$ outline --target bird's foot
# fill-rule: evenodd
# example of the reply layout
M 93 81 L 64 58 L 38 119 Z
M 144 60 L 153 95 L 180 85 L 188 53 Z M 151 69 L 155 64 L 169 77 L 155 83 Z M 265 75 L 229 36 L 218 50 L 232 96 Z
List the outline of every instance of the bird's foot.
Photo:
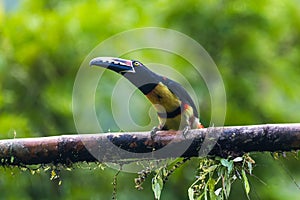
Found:
M 190 129 L 191 131 L 191 127 L 189 126 L 185 126 L 183 130 L 182 129 L 182 134 L 185 139 L 186 139 L 187 136 L 189 132 Z
M 161 129 L 157 127 L 153 127 L 150 133 L 151 139 L 153 140 L 157 133 L 157 132 L 161 130 Z

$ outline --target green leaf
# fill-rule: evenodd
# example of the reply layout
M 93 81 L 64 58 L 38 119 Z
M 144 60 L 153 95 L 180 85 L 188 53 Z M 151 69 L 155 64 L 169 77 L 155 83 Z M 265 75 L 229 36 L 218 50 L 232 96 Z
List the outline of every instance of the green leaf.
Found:
M 158 200 L 160 199 L 162 188 L 163 190 L 163 181 L 161 177 L 159 176 L 155 176 L 152 180 L 152 189 L 154 193 L 155 199 Z
M 203 190 L 204 198 L 206 200 L 208 200 L 208 198 L 207 194 L 208 188 L 207 189 L 208 185 L 206 184 L 205 183 L 204 192 Z
M 207 183 L 209 187 L 209 191 L 210 199 L 212 200 L 216 200 L 215 187 L 215 180 L 213 178 L 209 178 L 208 182 Z
M 220 160 L 221 164 L 226 167 L 229 165 L 229 161 L 228 160 L 223 158 L 223 159 Z
M 242 176 L 244 184 L 245 191 L 248 198 L 249 200 L 249 196 L 248 196 L 250 191 L 250 187 L 246 173 L 244 169 L 242 171 Z
M 233 159 L 233 162 L 241 162 L 243 159 L 243 157 L 237 157 Z
M 223 186 L 224 190 L 223 191 L 225 195 L 226 199 L 228 199 L 230 194 L 231 188 L 231 182 L 229 178 L 227 177 L 225 177 L 224 180 L 224 185 Z
M 220 161 L 222 165 L 226 167 L 228 171 L 228 175 L 231 173 L 234 165 L 233 166 L 233 161 L 232 160 L 228 161 L 227 159 L 221 159 L 221 161 Z
M 191 186 L 188 190 L 188 194 L 189 200 L 194 200 L 194 190 Z
M 231 161 L 233 160 L 229 161 L 229 164 L 227 168 L 228 170 L 228 175 L 232 172 L 234 165 L 233 161 Z
M 219 165 L 213 165 L 208 167 L 204 167 L 201 169 L 205 172 L 211 172 L 215 170 L 218 166 Z
M 218 196 L 221 194 L 222 188 L 217 188 L 219 189 L 215 190 L 215 195 Z
M 252 163 L 249 161 L 247 161 L 248 169 L 249 169 L 249 173 L 252 174 L 253 166 L 252 168 Z

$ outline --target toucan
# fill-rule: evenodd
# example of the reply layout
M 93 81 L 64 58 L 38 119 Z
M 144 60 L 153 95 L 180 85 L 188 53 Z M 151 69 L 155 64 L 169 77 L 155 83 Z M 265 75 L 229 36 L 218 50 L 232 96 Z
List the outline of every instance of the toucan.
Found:
M 159 121 L 159 125 L 151 131 L 152 138 L 158 130 L 183 130 L 183 132 L 193 129 L 203 128 L 202 124 L 199 121 L 197 109 L 192 99 L 186 90 L 178 83 L 164 76 L 156 74 L 139 61 L 135 60 L 130 60 L 112 57 L 96 57 L 90 61 L 90 66 L 99 66 L 113 71 L 121 75 L 127 79 L 134 85 L 150 100 L 157 112 Z

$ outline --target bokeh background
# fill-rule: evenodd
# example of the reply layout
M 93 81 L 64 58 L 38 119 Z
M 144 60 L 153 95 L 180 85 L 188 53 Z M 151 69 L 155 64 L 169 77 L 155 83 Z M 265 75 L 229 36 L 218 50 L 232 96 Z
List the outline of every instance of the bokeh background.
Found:
M 90 51 L 102 41 L 113 35 L 130 29 L 153 26 L 173 29 L 188 35 L 199 42 L 213 58 L 222 76 L 226 88 L 227 102 L 227 111 L 225 125 L 239 125 L 271 123 L 285 123 L 300 122 L 300 0 L 274 1 L 269 0 L 257 1 L 220 1 L 214 0 L 199 2 L 194 0 L 180 1 L 171 1 L 161 0 L 149 3 L 144 1 L 102 1 L 90 0 L 86 1 L 48 0 L 35 1 L 23 0 L 1 0 L 0 8 L 0 138 L 13 138 L 15 133 L 17 138 L 58 135 L 76 132 L 72 114 L 72 91 L 75 78 L 80 65 Z M 60 174 L 62 182 L 60 186 L 54 181 L 50 181 L 49 171 L 32 174 L 28 171 L 6 168 L 0 168 L 0 199 L 111 199 L 114 170 L 107 167 L 104 171 L 91 165 L 79 165 L 70 170 L 62 170 Z M 257 165 L 254 170 L 255 177 L 250 177 L 251 190 L 250 195 L 251 199 L 270 199 L 275 200 L 300 198 L 300 191 L 294 182 L 300 183 L 300 161 L 291 156 L 277 160 L 267 153 L 253 153 Z M 197 161 L 192 161 L 177 171 L 170 179 L 163 190 L 162 199 L 187 199 L 187 190 L 194 179 Z M 151 188 L 151 179 L 147 180 L 142 191 L 138 191 L 133 187 L 136 174 L 120 173 L 118 185 L 118 199 L 153 199 Z M 100 116 L 108 116 L 104 122 L 106 131 L 118 131 L 110 119 L 110 82 L 103 82 L 105 88 L 97 97 L 102 101 L 96 105 L 102 110 Z M 210 118 L 209 95 L 204 92 L 198 94 L 200 99 L 201 120 L 207 127 Z M 237 181 L 233 186 L 230 199 L 246 199 L 241 182 Z M 132 116 L 138 116 L 138 123 L 147 124 L 148 114 L 144 116 L 133 110 Z M 206 91 L 205 87 L 195 81 L 191 81 L 192 86 L 201 91 Z M 106 73 L 107 79 L 114 79 L 115 73 Z M 173 66 L 183 71 L 183 65 Z

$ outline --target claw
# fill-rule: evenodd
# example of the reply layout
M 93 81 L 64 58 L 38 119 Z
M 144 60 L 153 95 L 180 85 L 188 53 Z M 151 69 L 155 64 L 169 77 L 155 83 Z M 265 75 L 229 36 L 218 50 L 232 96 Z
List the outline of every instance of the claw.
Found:
M 156 135 L 157 131 L 160 131 L 161 129 L 157 127 L 153 127 L 150 133 L 151 139 L 153 140 Z
M 183 130 L 182 129 L 182 134 L 185 139 L 186 139 L 187 134 L 188 136 L 189 130 L 191 130 L 191 127 L 189 126 L 185 126 Z

